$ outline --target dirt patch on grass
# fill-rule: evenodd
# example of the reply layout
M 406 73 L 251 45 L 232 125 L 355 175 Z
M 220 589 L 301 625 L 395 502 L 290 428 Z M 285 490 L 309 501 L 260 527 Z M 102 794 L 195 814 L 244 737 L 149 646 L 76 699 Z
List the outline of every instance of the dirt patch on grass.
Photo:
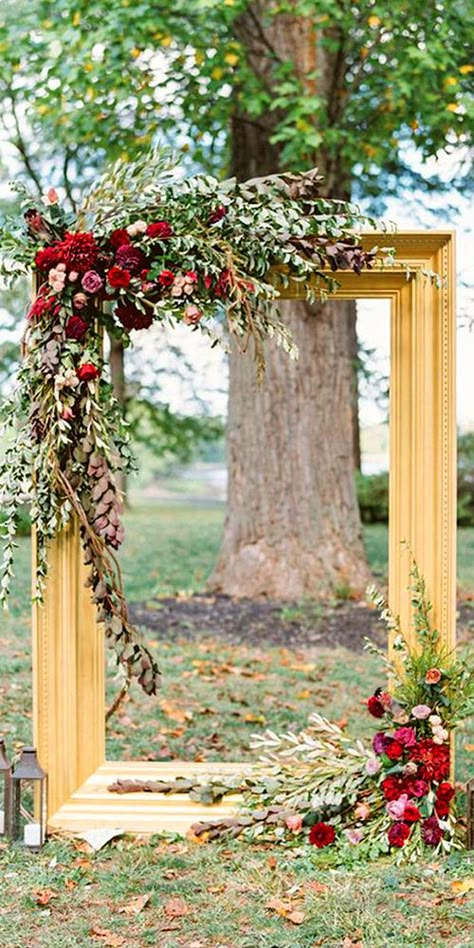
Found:
M 342 601 L 327 605 L 315 603 L 300 604 L 268 599 L 236 599 L 225 596 L 192 595 L 188 597 L 166 598 L 133 603 L 130 610 L 132 622 L 154 632 L 158 640 L 174 641 L 178 639 L 190 641 L 213 637 L 232 645 L 292 647 L 344 647 L 355 652 L 362 652 L 366 636 L 382 647 L 386 640 L 386 631 L 376 611 L 359 602 Z M 474 639 L 474 603 L 462 603 L 459 608 L 458 635 L 463 638 Z

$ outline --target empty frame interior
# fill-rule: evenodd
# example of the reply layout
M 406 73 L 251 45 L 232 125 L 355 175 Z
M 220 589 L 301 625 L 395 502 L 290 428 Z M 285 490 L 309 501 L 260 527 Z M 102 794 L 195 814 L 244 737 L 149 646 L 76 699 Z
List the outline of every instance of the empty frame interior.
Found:
M 434 618 L 444 643 L 454 645 L 456 573 L 456 476 L 454 238 L 451 232 L 404 232 L 393 235 L 371 234 L 364 239 L 365 246 L 395 246 L 395 264 L 356 275 L 350 271 L 337 274 L 341 284 L 336 296 L 343 299 L 376 298 L 391 300 L 389 597 L 392 610 L 400 616 L 404 630 L 411 629 L 409 581 L 410 557 L 403 541 L 408 545 L 425 578 Z M 120 776 L 155 779 L 190 774 L 231 771 L 249 766 L 236 763 L 192 763 L 106 762 L 104 714 L 104 641 L 84 582 L 85 576 L 77 527 L 72 526 L 53 542 L 44 604 L 33 608 L 34 729 L 39 758 L 49 777 L 49 828 L 80 832 L 91 827 L 115 827 L 142 833 L 164 830 L 185 831 L 194 821 L 228 813 L 236 801 L 231 799 L 207 808 L 182 796 L 139 793 L 123 796 L 108 793 L 107 785 Z M 302 293 L 297 283 L 284 291 L 285 298 L 297 298 Z M 430 271 L 438 275 L 439 286 L 429 277 Z

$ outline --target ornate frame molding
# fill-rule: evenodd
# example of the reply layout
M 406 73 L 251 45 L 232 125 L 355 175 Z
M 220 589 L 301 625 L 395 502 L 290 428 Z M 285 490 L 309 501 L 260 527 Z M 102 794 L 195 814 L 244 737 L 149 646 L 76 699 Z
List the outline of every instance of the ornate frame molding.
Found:
M 405 540 L 425 577 L 436 623 L 446 645 L 455 645 L 456 540 L 455 292 L 454 234 L 449 231 L 423 232 L 410 231 L 396 234 L 371 234 L 366 237 L 367 246 L 392 244 L 397 252 L 394 266 L 363 272 L 360 277 L 348 272 L 338 274 L 341 284 L 337 298 L 389 298 L 391 305 L 391 354 L 389 588 L 390 603 L 406 630 L 410 628 L 409 555 L 402 547 Z M 72 527 L 52 544 L 50 559 L 51 566 L 44 605 L 33 607 L 34 730 L 40 760 L 49 775 L 49 828 L 75 832 L 96 826 L 112 826 L 143 833 L 163 830 L 185 831 L 192 822 L 230 811 L 230 802 L 208 808 L 182 797 L 139 793 L 123 796 L 107 794 L 108 783 L 120 776 L 155 779 L 191 772 L 232 771 L 243 766 L 231 763 L 197 764 L 191 763 L 105 762 L 103 635 L 97 633 L 95 610 L 84 587 L 86 572 L 82 562 L 77 528 Z M 293 283 L 281 294 L 286 298 L 298 298 L 299 286 Z M 426 274 L 433 270 L 442 278 L 438 289 Z

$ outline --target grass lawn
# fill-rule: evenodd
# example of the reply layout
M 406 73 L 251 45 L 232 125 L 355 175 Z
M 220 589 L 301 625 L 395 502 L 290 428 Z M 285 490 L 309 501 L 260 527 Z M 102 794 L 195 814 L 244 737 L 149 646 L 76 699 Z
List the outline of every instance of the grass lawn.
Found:
M 38 857 L 0 844 L 0 948 L 69 948 L 98 945 L 131 948 L 152 945 L 162 948 L 352 948 L 474 946 L 474 856 L 459 853 L 445 861 L 400 868 L 387 859 L 374 866 L 338 865 L 330 852 L 314 852 L 308 847 L 289 851 L 241 843 L 205 844 L 157 837 L 150 840 L 123 838 L 94 856 L 83 843 L 52 840 Z M 109 757 L 185 758 L 189 760 L 245 759 L 250 733 L 267 725 L 277 729 L 303 726 L 312 708 L 335 719 L 349 718 L 348 729 L 371 733 L 361 701 L 378 680 L 379 670 L 373 658 L 339 649 L 307 649 L 231 646 L 207 639 L 195 643 L 178 640 L 158 644 L 165 685 L 158 700 L 145 699 L 135 688 L 119 716 L 111 722 L 108 735 Z M 141 600 L 163 594 L 185 593 L 200 588 L 211 568 L 219 542 L 223 513 L 221 507 L 141 507 L 128 513 L 128 539 L 121 557 L 129 598 Z M 12 751 L 31 738 L 31 708 L 29 590 L 29 543 L 22 540 L 11 612 L 3 619 L 0 634 L 0 726 Z M 459 537 L 459 579 L 463 591 L 474 590 L 474 531 L 464 530 Z M 386 529 L 377 526 L 367 530 L 367 548 L 372 567 L 382 575 L 386 567 Z M 470 727 L 459 735 L 458 776 L 464 779 L 472 771 L 474 728 Z M 298 925 L 288 918 L 295 912 Z

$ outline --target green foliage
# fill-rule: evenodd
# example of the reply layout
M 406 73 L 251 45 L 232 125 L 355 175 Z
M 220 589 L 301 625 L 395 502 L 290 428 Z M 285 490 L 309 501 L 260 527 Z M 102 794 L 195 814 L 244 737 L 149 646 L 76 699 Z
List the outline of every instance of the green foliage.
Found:
M 0 34 L 3 66 L 0 84 L 6 106 L 18 114 L 25 106 L 33 134 L 31 165 L 37 140 L 52 143 L 65 157 L 72 192 L 77 165 L 83 175 L 105 157 L 133 157 L 159 136 L 189 153 L 191 161 L 214 170 L 226 163 L 231 116 L 245 112 L 254 123 L 270 115 L 273 140 L 279 144 L 283 167 L 302 168 L 316 162 L 321 151 L 353 178 L 358 193 L 379 198 L 395 191 L 401 181 L 422 180 L 409 166 L 412 148 L 425 160 L 445 150 L 467 149 L 472 132 L 471 60 L 467 24 L 469 17 L 465 0 L 412 0 L 408 11 L 405 0 L 364 0 L 356 6 L 333 0 L 294 0 L 256 6 L 247 0 L 202 0 L 156 3 L 101 0 L 76 0 L 73 8 L 64 0 L 35 0 L 19 10 L 14 3 L 4 11 Z M 271 43 L 272 29 L 285 29 L 285 15 L 302 18 L 302 33 L 312 26 L 316 50 L 314 71 L 300 81 L 294 60 L 281 58 Z M 253 40 L 259 51 L 258 71 L 241 32 L 241 16 L 250 13 L 254 19 Z M 330 81 L 322 84 L 318 61 L 329 63 Z M 15 130 L 12 136 L 20 153 L 28 149 L 25 142 Z M 448 187 L 467 184 L 462 172 Z M 433 179 L 426 186 L 441 185 Z
M 360 472 L 356 472 L 356 483 L 357 495 L 361 517 L 363 523 L 388 523 L 389 509 L 389 477 L 388 472 L 382 472 L 378 474 L 370 475 L 366 475 Z

